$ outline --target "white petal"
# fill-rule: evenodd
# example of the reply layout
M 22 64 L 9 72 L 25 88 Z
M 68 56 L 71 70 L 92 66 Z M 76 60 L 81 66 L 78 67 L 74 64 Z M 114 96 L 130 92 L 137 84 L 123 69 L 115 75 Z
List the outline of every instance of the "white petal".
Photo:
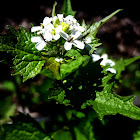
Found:
M 53 34 L 53 38 L 54 40 L 58 40 L 60 37 L 60 35 L 58 34 L 54 35 Z
M 106 66 L 108 64 L 105 59 L 103 59 L 100 64 L 104 66 Z
M 72 43 L 66 41 L 64 45 L 65 50 L 70 50 L 72 47 Z
M 112 62 L 110 64 L 111 67 L 115 65 L 115 62 L 111 60 Z
M 36 49 L 40 51 L 46 46 L 46 42 L 42 40 L 42 41 L 38 43 L 35 45 Z
M 53 36 L 52 35 L 50 32 L 46 31 L 44 34 L 44 39 L 47 41 L 51 41 Z
M 64 20 L 68 23 L 73 24 L 77 24 L 77 21 L 72 15 L 68 15 Z
M 63 14 L 57 14 L 57 16 L 60 22 L 63 22 Z
M 110 65 L 111 67 L 115 65 L 115 62 L 109 59 L 108 60 L 107 58 L 106 63 Z
M 69 35 L 62 31 L 61 30 L 60 35 L 66 40 L 70 39 L 69 38 Z
M 71 34 L 71 38 L 72 36 L 74 40 L 79 38 L 82 34 L 80 31 L 74 30 Z
M 54 30 L 54 25 L 50 23 L 51 24 L 49 24 L 45 27 L 45 31 L 46 30 L 50 32 L 52 32 L 53 28 Z
M 31 37 L 31 42 L 36 43 L 43 41 L 42 40 L 42 38 L 38 36 L 35 36 Z
M 85 39 L 85 43 L 88 43 L 86 44 L 91 43 L 91 39 L 92 38 L 88 37 L 86 38 Z
M 43 25 L 45 26 L 49 24 L 50 22 L 51 24 L 52 18 L 46 17 L 45 17 L 43 21 Z
M 60 62 L 61 61 L 62 63 L 63 59 L 64 58 L 55 58 L 55 61 Z
M 84 49 L 85 44 L 84 43 L 84 42 L 78 40 L 74 40 L 72 44 L 78 48 L 80 49 Z
M 106 59 L 108 58 L 108 55 L 107 54 L 103 54 L 101 57 L 101 58 Z
M 74 17 L 71 15 L 67 15 L 69 16 L 65 17 L 65 21 L 69 21 L 73 19 Z
M 56 16 L 54 16 L 53 18 L 53 22 L 54 21 L 59 18 Z
M 56 33 L 60 33 L 62 30 L 62 26 L 60 25 L 56 27 L 55 30 Z
M 105 70 L 108 71 L 112 73 L 115 73 L 116 75 L 116 70 L 112 68 L 109 68 Z
M 93 54 L 92 53 L 92 58 L 94 59 L 92 59 L 94 62 L 99 60 L 101 57 L 99 55 Z
M 76 28 L 75 26 L 75 29 L 81 32 L 84 32 L 85 30 L 85 28 L 81 26 L 77 26 Z
M 42 29 L 41 26 L 36 26 L 31 28 L 31 32 L 35 32 L 41 30 Z
M 103 60 L 100 64 L 104 66 L 108 65 L 113 66 L 115 65 L 115 62 L 111 61 L 113 60 L 107 59 L 103 59 Z M 101 56 L 101 58 L 102 58 L 102 57 Z

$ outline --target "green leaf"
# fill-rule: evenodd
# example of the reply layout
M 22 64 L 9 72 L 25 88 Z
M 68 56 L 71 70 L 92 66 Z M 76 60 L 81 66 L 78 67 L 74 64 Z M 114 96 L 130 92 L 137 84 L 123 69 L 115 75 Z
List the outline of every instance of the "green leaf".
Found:
M 23 82 L 24 82 L 29 79 L 35 77 L 41 70 L 45 62 L 45 60 L 41 57 L 41 53 L 35 48 L 35 44 L 31 42 L 31 36 L 32 36 L 31 32 L 27 31 L 22 27 L 20 27 L 20 31 L 19 29 L 15 34 L 15 32 L 12 27 L 12 34 L 17 40 L 15 45 L 9 43 L 8 45 L 3 41 L 0 42 L 0 51 L 7 51 L 5 52 L 10 53 L 15 57 L 13 63 L 16 66 L 12 67 L 16 70 L 15 71 L 13 75 L 17 75 L 19 74 L 23 76 Z M 5 39 L 8 38 L 8 34 L 5 38 Z M 11 41 L 13 41 L 12 39 Z M 11 31 L 11 28 L 10 29 Z
M 45 66 L 41 72 L 41 74 L 42 74 L 52 79 L 55 79 L 60 80 L 61 79 L 60 72 L 60 62 L 59 64 L 56 60 L 55 62 L 55 57 L 51 57 L 47 59 L 46 62 Z
M 95 37 L 98 31 L 97 31 L 99 27 L 100 27 L 104 24 L 116 14 L 121 11 L 123 10 L 121 9 L 119 9 L 117 10 L 108 16 L 97 22 L 92 24 L 89 28 L 85 33 L 85 34 L 89 33 L 89 35 L 87 36 L 94 37 Z
M 133 135 L 133 140 L 140 140 L 140 128 L 138 128 L 138 129 Z
M 92 53 L 98 49 L 96 48 L 102 44 L 103 43 L 93 42 L 90 44 L 92 46 L 90 50 L 89 49 L 89 54 L 94 54 Z
M 85 135 L 81 133 L 81 131 L 77 128 L 75 127 L 74 129 L 76 137 L 76 140 L 88 140 L 85 136 Z
M 93 128 L 93 122 L 95 118 L 95 113 L 93 112 L 88 112 L 90 113 L 86 114 L 86 117 L 82 119 L 78 125 L 79 126 L 74 127 L 75 134 L 76 138 L 76 140 L 95 140 L 95 136 Z
M 106 83 L 110 78 L 111 80 L 111 76 L 107 76 L 102 80 L 104 80 L 103 83 L 104 88 L 101 92 L 97 92 L 96 95 L 96 99 L 92 102 L 93 108 L 99 115 L 100 119 L 104 119 L 102 118 L 106 115 L 116 115 L 118 113 L 125 116 L 135 119 L 140 120 L 140 109 L 133 104 L 133 102 L 135 98 L 134 96 L 126 97 L 122 97 L 112 92 L 112 89 L 113 83 L 109 84 L 110 83 Z
M 60 130 L 54 133 L 53 134 L 52 136 L 53 140 L 73 140 L 72 135 L 70 132 L 71 131 L 63 130 L 64 129 Z
M 96 93 L 96 97 L 94 101 L 94 99 L 90 99 L 85 102 L 81 105 L 81 109 L 85 109 L 87 106 L 91 106 L 98 114 L 100 119 L 102 120 L 103 119 L 105 115 L 113 115 L 120 114 L 129 117 L 133 119 L 140 120 L 140 108 L 136 107 L 133 103 L 133 102 L 135 98 L 134 96 L 122 97 L 118 95 L 113 92 L 112 91 L 113 85 L 114 85 L 113 81 L 112 83 L 108 82 L 113 79 L 113 74 L 111 73 L 109 74 L 103 78 L 102 79 L 102 86 L 99 87 L 103 87 L 103 90 L 101 91 L 97 91 Z
M 18 116 L 14 117 L 12 117 L 13 123 L 11 125 L 7 124 L 3 125 L 3 129 L 0 130 L 0 138 L 4 140 L 20 140 L 18 139 L 23 140 L 49 140 L 51 139 L 47 136 L 46 135 L 43 131 L 43 130 L 39 124 L 32 118 L 28 115 L 25 115 L 20 113 Z
M 19 75 L 19 73 L 22 77 L 23 75 L 23 82 L 24 82 L 29 79 L 34 77 L 39 73 L 40 73 L 41 70 L 43 65 L 44 65 L 45 61 L 44 60 L 40 61 L 33 61 L 29 62 L 25 61 L 26 62 L 23 61 L 12 68 L 16 69 L 13 74 L 14 75 Z
M 68 51 L 65 55 L 66 58 L 66 56 L 69 57 L 73 57 L 75 58 L 71 60 L 67 63 L 61 65 L 60 68 L 60 74 L 62 78 L 62 79 L 70 74 L 79 68 L 79 65 L 80 67 L 83 63 L 84 65 L 84 62 L 88 62 L 90 59 L 90 57 L 88 56 L 83 56 L 77 51 L 72 49 Z
M 7 97 L 0 99 L 0 119 L 6 119 L 4 120 L 9 119 L 10 116 L 13 115 L 16 109 L 16 104 L 13 104 L 11 100 L 13 99 L 11 99 L 12 97 L 11 96 L 7 96 Z M 2 95 L 2 92 L 1 95 L 3 96 L 5 95 Z
M 137 60 L 140 59 L 140 56 L 137 56 L 132 58 L 126 59 L 120 58 L 120 60 L 118 60 L 115 62 L 115 66 L 112 68 L 116 69 L 117 73 L 115 77 L 117 79 L 119 79 L 121 75 L 121 72 L 125 70 L 125 67 Z M 115 61 L 115 60 L 114 59 L 114 61 Z
M 63 7 L 62 5 L 61 13 L 65 14 L 65 16 L 72 15 L 73 17 L 76 13 L 77 12 L 72 10 L 71 1 L 69 0 L 64 0 Z
M 124 9 L 119 9 L 117 10 L 108 16 L 97 22 L 96 22 L 94 26 L 97 28 L 99 28 L 100 27 L 110 19 L 119 12 L 123 10 Z

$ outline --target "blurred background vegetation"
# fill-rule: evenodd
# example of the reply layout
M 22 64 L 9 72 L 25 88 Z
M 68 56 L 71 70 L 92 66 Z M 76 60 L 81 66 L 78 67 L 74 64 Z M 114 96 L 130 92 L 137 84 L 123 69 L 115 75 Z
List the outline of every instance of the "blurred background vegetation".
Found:
M 39 75 L 32 79 L 22 84 L 22 80 L 20 76 L 11 76 L 13 69 L 10 68 L 12 65 L 11 56 L 4 53 L 0 53 L 0 123 L 2 124 L 7 121 L 10 123 L 9 115 L 10 116 L 15 114 L 19 111 L 24 113 L 28 113 L 40 122 L 41 122 L 43 127 L 47 127 L 52 126 L 53 123 L 60 123 L 64 112 L 68 115 L 69 111 L 67 109 L 64 105 L 59 105 L 54 101 L 48 100 L 48 88 L 52 86 L 50 81 L 43 76 Z M 73 10 L 77 11 L 76 18 L 80 21 L 85 18 L 86 23 L 89 24 L 93 21 L 97 21 L 113 12 L 114 11 L 120 8 L 125 9 L 110 20 L 103 26 L 99 30 L 97 36 L 102 44 L 99 49 L 99 51 L 107 53 L 113 58 L 116 59 L 121 58 L 119 57 L 129 58 L 140 55 L 140 22 L 139 9 L 136 5 L 139 3 L 129 3 L 128 1 L 122 5 L 122 2 L 116 1 L 106 2 L 108 1 L 92 1 L 88 0 L 84 1 L 76 0 L 78 1 L 71 0 L 72 4 Z M 52 5 L 54 4 L 55 0 L 51 0 L 29 1 L 26 0 L 22 1 L 3 1 L 0 7 L 0 33 L 6 33 L 7 25 L 12 25 L 16 29 L 18 29 L 20 24 L 28 30 L 30 30 L 31 25 L 29 24 L 39 25 L 42 21 L 45 16 L 51 16 Z M 120 139 L 119 135 L 120 136 L 124 136 L 127 140 L 132 139 L 133 132 L 135 132 L 140 126 L 140 122 L 118 115 L 114 116 L 109 116 L 105 117 L 105 125 L 97 120 L 94 123 L 96 134 L 102 133 L 101 139 L 104 138 L 112 139 L 111 134 Z M 123 72 L 122 77 L 123 80 L 116 91 L 116 93 L 122 96 L 134 95 L 138 96 L 133 103 L 140 107 L 140 61 L 136 61 L 136 62 L 128 66 L 126 70 Z M 56 12 L 59 13 L 64 0 L 59 0 L 56 8 Z M 7 63 L 7 59 L 11 63 Z M 129 4 L 132 7 L 128 7 Z M 57 121 L 55 120 L 57 115 Z M 123 8 L 127 6 L 127 8 Z M 113 8 L 109 8 L 109 6 Z

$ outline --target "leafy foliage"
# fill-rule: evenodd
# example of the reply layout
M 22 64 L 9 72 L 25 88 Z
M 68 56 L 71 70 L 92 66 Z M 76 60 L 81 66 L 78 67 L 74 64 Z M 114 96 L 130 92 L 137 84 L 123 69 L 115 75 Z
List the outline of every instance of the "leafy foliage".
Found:
M 87 61 L 86 64 L 90 58 L 90 57 L 86 55 L 84 56 L 81 55 L 78 51 L 74 50 L 72 50 L 68 51 L 65 55 L 66 57 L 73 58 L 72 60 L 71 60 L 67 63 L 61 65 L 60 69 L 60 73 L 63 79 L 65 77 L 74 71 L 78 69 L 80 65 L 81 65 L 86 61 Z
M 30 32 L 26 31 L 24 28 L 20 27 L 20 30 L 16 32 L 11 26 L 10 28 L 11 36 L 17 39 L 15 44 L 14 42 L 10 44 L 10 41 L 9 42 L 7 41 L 8 44 L 4 44 L 4 42 L 8 36 L 6 36 L 3 40 L 3 37 L 1 37 L 0 50 L 3 51 L 7 51 L 5 52 L 10 53 L 15 57 L 13 63 L 15 66 L 12 68 L 16 69 L 14 73 L 14 75 L 18 75 L 19 74 L 23 76 L 23 81 L 25 81 L 31 78 L 36 76 L 41 70 L 43 65 L 44 65 L 45 61 L 41 58 L 40 52 L 39 52 L 35 49 L 34 45 L 31 41 L 31 36 L 32 36 Z
M 22 27 L 17 31 L 9 26 L 9 30 L 6 35 L 0 35 L 0 51 L 10 53 L 14 57 L 13 62 L 15 71 L 14 71 L 13 75 L 19 75 L 23 76 L 23 82 L 35 77 L 36 75 L 41 74 L 48 78 L 41 80 L 40 85 L 30 86 L 29 93 L 34 94 L 35 98 L 31 99 L 33 103 L 39 102 L 40 105 L 43 102 L 50 102 L 54 99 L 57 103 L 62 104 L 68 108 L 63 111 L 63 115 L 56 115 L 56 124 L 52 125 L 49 133 L 45 134 L 47 131 L 43 130 L 39 124 L 28 115 L 19 114 L 17 117 L 12 117 L 13 123 L 11 124 L 5 124 L 1 129 L 0 138 L 8 140 L 11 139 L 15 140 L 17 139 L 26 140 L 24 139 L 33 140 L 50 140 L 50 137 L 55 140 L 66 140 L 64 139 L 73 140 L 71 139 L 80 140 L 95 140 L 94 126 L 93 122 L 95 118 L 94 109 L 101 121 L 105 115 L 113 115 L 120 114 L 135 119 L 140 120 L 140 109 L 133 104 L 135 98 L 134 96 L 124 97 L 119 96 L 113 91 L 115 82 L 118 82 L 121 76 L 122 71 L 124 71 L 126 67 L 133 62 L 140 59 L 140 56 L 128 59 L 119 58 L 121 59 L 115 61 L 115 65 L 111 68 L 115 68 L 116 74 L 108 72 L 109 65 L 103 66 L 101 65 L 102 59 L 94 62 L 92 59 L 92 55 L 100 44 L 96 36 L 98 28 L 123 9 L 119 9 L 114 12 L 100 21 L 87 26 L 83 20 L 82 25 L 85 29 L 85 30 L 80 39 L 84 42 L 87 38 L 91 39 L 90 43 L 85 43 L 85 49 L 82 50 L 78 49 L 74 46 L 68 51 L 64 50 L 64 37 L 59 40 L 50 42 L 45 42 L 43 37 L 42 39 L 46 45 L 41 52 L 35 48 L 35 43 L 31 43 L 31 37 L 36 34 L 26 30 Z M 64 4 L 62 8 L 61 13 L 74 16 L 76 12 L 72 10 L 71 4 L 70 0 L 64 0 Z M 53 7 L 52 16 L 55 17 L 55 12 L 56 2 Z M 74 39 L 72 36 L 66 43 L 72 43 Z M 1 109 L 2 111 L 11 105 L 11 101 L 7 106 Z M 5 100 L 10 100 L 7 98 L 2 102 L 0 102 L 3 106 Z M 61 58 L 62 61 L 57 61 L 56 59 Z M 60 127 L 56 127 L 57 123 L 59 123 Z M 15 92 L 15 88 L 11 90 Z M 137 135 L 133 136 L 137 138 Z
M 89 112 L 86 117 L 81 117 L 80 119 L 80 115 L 79 115 L 79 119 L 78 123 L 75 123 L 75 121 L 76 121 L 78 117 L 76 119 L 74 116 L 79 113 L 80 114 L 81 113 L 83 112 L 78 112 L 75 110 L 68 110 L 69 113 L 69 116 L 72 116 L 72 118 L 68 117 L 70 118 L 69 121 L 72 122 L 65 127 L 64 128 L 57 131 L 52 134 L 52 138 L 56 140 L 60 140 L 58 139 L 64 140 L 66 139 L 71 140 L 75 139 L 76 140 L 95 140 L 95 135 L 93 131 L 93 126 L 92 124 L 94 120 L 96 117 L 94 113 L 93 112 Z M 70 113 L 71 113 L 73 114 L 70 115 Z
M 103 78 L 102 79 L 102 83 L 101 87 L 103 87 L 103 90 L 99 92 L 96 92 L 96 96 L 95 100 L 89 99 L 91 100 L 88 100 L 80 107 L 85 108 L 87 107 L 85 106 L 92 106 L 92 107 L 99 115 L 100 119 L 104 119 L 102 118 L 106 115 L 115 115 L 118 113 L 125 116 L 129 116 L 131 118 L 140 120 L 139 119 L 140 113 L 140 109 L 134 105 L 133 106 L 133 102 L 135 98 L 134 96 L 126 97 L 122 97 L 116 94 L 112 91 L 114 83 L 114 81 L 113 82 L 109 82 L 114 79 L 113 78 L 114 75 L 113 74 L 109 74 Z M 125 59 L 125 60 L 121 58 L 119 61 L 117 61 L 115 66 L 114 67 L 117 71 L 117 75 L 116 75 L 114 80 L 118 78 L 117 76 L 120 76 L 121 72 L 126 69 L 124 68 L 131 63 L 139 59 L 140 59 L 140 56 L 129 59 Z
M 104 88 L 103 91 L 99 92 L 96 93 L 96 98 L 94 102 L 93 100 L 93 109 L 95 109 L 95 110 L 99 115 L 101 120 L 102 118 L 103 120 L 104 115 L 111 115 L 109 114 L 116 115 L 118 113 L 125 116 L 129 116 L 130 118 L 137 119 L 139 120 L 140 118 L 140 112 L 139 108 L 133 105 L 133 102 L 135 98 L 134 96 L 130 97 L 122 97 L 117 95 L 111 91 L 113 84 L 113 83 L 111 84 L 103 83 Z
M 51 139 L 47 136 L 45 134 L 38 123 L 34 120 L 28 115 L 18 114 L 20 115 L 16 117 L 12 117 L 13 123 L 14 124 L 5 124 L 1 129 L 0 138 L 4 140 L 18 140 L 16 139 L 25 140 L 25 139 L 32 140 L 41 140 L 39 139 L 45 140 L 49 140 Z
M 140 140 L 140 130 L 138 129 L 133 135 L 133 140 Z

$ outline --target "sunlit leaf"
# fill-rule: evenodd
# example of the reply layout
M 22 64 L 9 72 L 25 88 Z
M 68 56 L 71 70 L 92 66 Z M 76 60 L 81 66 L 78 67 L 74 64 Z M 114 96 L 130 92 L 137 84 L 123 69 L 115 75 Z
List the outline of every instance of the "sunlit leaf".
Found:
M 8 29 L 13 31 L 11 31 L 12 33 L 14 38 L 18 38 L 14 46 L 13 43 L 11 46 L 10 44 L 8 45 L 3 43 L 5 42 L 1 41 L 0 46 L 0 51 L 7 51 L 5 52 L 10 53 L 15 57 L 13 63 L 16 66 L 12 67 L 15 69 L 15 73 L 14 71 L 13 75 L 17 75 L 19 74 L 23 76 L 23 80 L 24 82 L 29 79 L 35 77 L 41 71 L 42 67 L 43 66 L 45 62 L 41 57 L 41 56 L 40 52 L 36 50 L 34 43 L 31 42 L 31 36 L 32 36 L 30 32 L 26 31 L 23 27 L 20 27 L 20 30 L 15 33 L 14 29 L 12 28 Z

